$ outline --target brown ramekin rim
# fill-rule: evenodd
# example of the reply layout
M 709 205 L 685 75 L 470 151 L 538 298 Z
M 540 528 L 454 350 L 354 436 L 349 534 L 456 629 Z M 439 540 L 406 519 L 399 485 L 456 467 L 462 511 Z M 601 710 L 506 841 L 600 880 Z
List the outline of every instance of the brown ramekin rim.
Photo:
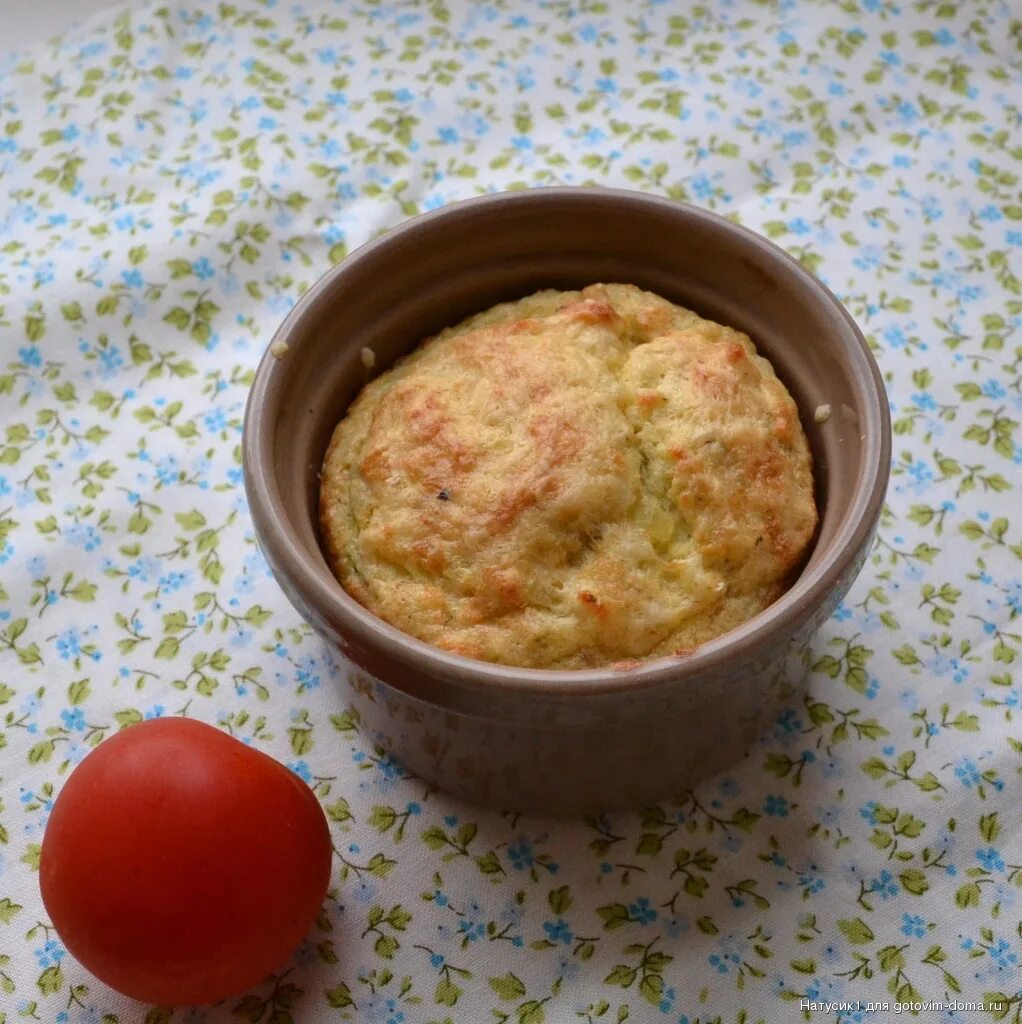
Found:
M 779 246 L 750 229 L 708 211 L 658 195 L 618 189 L 557 186 L 538 189 L 484 194 L 419 215 L 360 247 L 320 278 L 296 303 L 275 334 L 258 367 L 246 406 L 242 442 L 245 489 L 260 545 L 271 569 L 288 583 L 285 589 L 330 632 L 376 654 L 375 660 L 394 666 L 387 682 L 400 688 L 402 668 L 441 680 L 447 686 L 540 696 L 606 694 L 677 684 L 726 669 L 730 663 L 751 663 L 759 652 L 799 633 L 858 563 L 876 528 L 887 489 L 891 455 L 891 419 L 881 372 L 857 324 L 830 289 Z M 864 439 L 854 489 L 832 540 L 815 565 L 811 564 L 783 595 L 752 620 L 683 656 L 656 658 L 622 668 L 563 670 L 521 668 L 482 661 L 451 653 L 412 637 L 374 615 L 352 598 L 332 575 L 321 553 L 308 550 L 292 532 L 282 496 L 271 469 L 274 420 L 264 415 L 280 365 L 270 352 L 277 341 L 289 345 L 289 358 L 302 358 L 296 339 L 300 324 L 322 304 L 329 304 L 334 285 L 354 263 L 388 247 L 409 242 L 419 233 L 452 216 L 463 216 L 480 207 L 496 203 L 543 202 L 545 195 L 591 197 L 594 192 L 607 199 L 641 204 L 676 216 L 680 207 L 688 217 L 733 234 L 739 246 L 752 246 L 802 279 L 847 326 L 843 340 L 859 402 L 859 427 Z

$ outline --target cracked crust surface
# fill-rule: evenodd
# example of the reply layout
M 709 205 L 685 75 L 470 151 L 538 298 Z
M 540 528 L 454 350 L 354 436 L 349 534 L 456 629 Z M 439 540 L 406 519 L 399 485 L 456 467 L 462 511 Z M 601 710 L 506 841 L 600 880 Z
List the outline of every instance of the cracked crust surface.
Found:
M 630 285 L 595 284 L 579 292 L 544 291 L 488 310 L 434 336 L 363 389 L 335 431 L 324 461 L 320 500 L 322 531 L 333 570 L 344 587 L 369 610 L 409 634 L 452 652 L 493 662 L 536 668 L 580 669 L 689 651 L 751 618 L 778 597 L 803 559 L 817 523 L 809 449 L 794 401 L 747 337 Z

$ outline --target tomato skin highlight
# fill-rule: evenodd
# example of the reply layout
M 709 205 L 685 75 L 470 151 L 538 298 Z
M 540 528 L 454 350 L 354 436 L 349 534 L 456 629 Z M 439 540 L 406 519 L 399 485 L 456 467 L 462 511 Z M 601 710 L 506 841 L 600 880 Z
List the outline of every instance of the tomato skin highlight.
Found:
M 184 717 L 139 722 L 104 740 L 71 774 L 56 798 L 42 842 L 39 882 L 46 911 L 69 952 L 99 979 L 122 993 L 142 1001 L 164 1005 L 201 1005 L 238 995 L 286 964 L 315 920 L 329 883 L 333 847 L 324 813 L 311 789 L 284 765 L 213 727 Z

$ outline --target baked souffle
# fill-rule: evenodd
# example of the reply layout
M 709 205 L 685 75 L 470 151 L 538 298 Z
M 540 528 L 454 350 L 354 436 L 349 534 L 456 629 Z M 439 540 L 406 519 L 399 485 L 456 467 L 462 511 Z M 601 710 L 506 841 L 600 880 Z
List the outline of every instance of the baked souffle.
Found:
M 431 337 L 362 390 L 333 434 L 323 466 L 320 501 L 322 535 L 332 568 L 343 587 L 369 610 L 406 633 L 451 652 L 492 662 L 542 669 L 579 669 L 685 653 L 751 619 L 784 592 L 807 554 L 817 521 L 810 452 L 794 400 L 747 336 L 629 284 L 595 284 L 580 291 L 545 291 L 493 307 Z

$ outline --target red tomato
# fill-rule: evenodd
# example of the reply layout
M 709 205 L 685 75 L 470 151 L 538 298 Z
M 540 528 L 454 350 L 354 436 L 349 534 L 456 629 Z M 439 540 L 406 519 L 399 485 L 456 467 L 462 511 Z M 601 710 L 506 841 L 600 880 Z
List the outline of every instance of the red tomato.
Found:
M 103 741 L 71 774 L 54 803 L 42 844 L 39 881 L 46 910 L 70 953 L 107 985 L 139 1000 L 168 1006 L 210 1003 L 241 993 L 286 963 L 314 921 L 326 891 L 331 869 L 332 844 L 324 813 L 309 787 L 282 764 L 211 726 L 181 717 L 141 722 Z

